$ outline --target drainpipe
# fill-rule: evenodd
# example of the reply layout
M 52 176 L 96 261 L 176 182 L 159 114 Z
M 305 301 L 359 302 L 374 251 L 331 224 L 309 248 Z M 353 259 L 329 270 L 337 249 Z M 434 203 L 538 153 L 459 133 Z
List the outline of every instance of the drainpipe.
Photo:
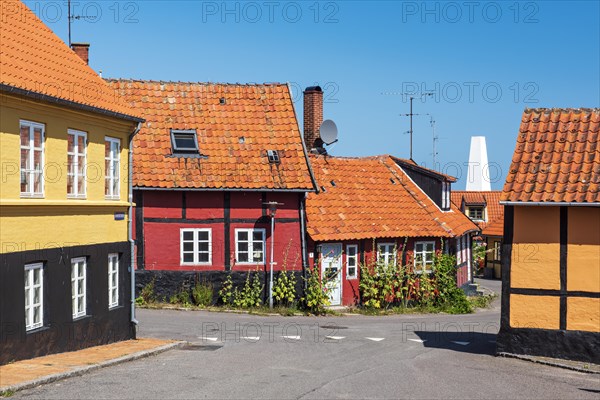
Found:
M 302 262 L 302 272 L 304 280 L 304 289 L 306 289 L 307 268 L 309 263 L 308 259 L 306 241 L 306 232 L 305 209 L 305 205 L 307 194 L 308 193 L 304 193 L 304 198 L 300 200 L 300 224 L 301 234 L 300 238 L 301 240 Z
M 132 180 L 133 176 L 133 139 L 140 130 L 143 124 L 139 121 L 135 129 L 129 137 L 128 162 L 128 199 L 129 203 L 128 210 L 128 239 L 130 246 L 130 268 L 131 300 L 130 321 L 137 326 L 138 322 L 135 317 L 135 273 L 134 264 L 135 256 L 134 258 L 135 245 L 132 237 L 133 227 L 132 223 L 133 209 L 133 184 Z

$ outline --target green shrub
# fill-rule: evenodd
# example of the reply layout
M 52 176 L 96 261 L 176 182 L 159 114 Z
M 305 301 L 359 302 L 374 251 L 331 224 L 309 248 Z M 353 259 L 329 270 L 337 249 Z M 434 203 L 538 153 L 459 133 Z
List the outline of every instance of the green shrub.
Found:
M 172 304 L 177 305 L 181 305 L 185 307 L 187 307 L 191 306 L 190 298 L 190 294 L 188 290 L 187 290 L 182 286 L 177 292 L 170 297 L 169 302 Z
M 295 301 L 296 297 L 296 280 L 295 276 L 292 271 L 288 273 L 284 268 L 282 271 L 280 271 L 274 284 L 273 291 L 273 298 L 275 303 L 282 306 L 289 307 L 293 305 Z
M 197 282 L 192 289 L 192 298 L 195 305 L 202 307 L 208 306 L 212 304 L 213 294 L 213 285 L 209 282 L 203 281 L 201 282 Z
M 248 272 L 244 287 L 240 292 L 236 287 L 233 293 L 233 306 L 240 308 L 246 308 L 259 307 L 262 303 L 262 293 L 264 286 L 260 280 L 259 274 L 255 273 L 252 281 L 250 278 L 250 272 Z
M 228 275 L 224 282 L 220 291 L 219 292 L 219 297 L 224 305 L 231 306 L 233 303 L 234 294 L 233 287 L 232 279 L 231 275 Z
M 136 305 L 144 305 L 156 302 L 155 285 L 155 278 L 154 278 L 144 286 L 140 292 L 140 296 L 136 298 Z
M 317 267 L 307 269 L 306 287 L 304 296 L 301 300 L 306 310 L 316 315 L 321 315 L 325 313 L 325 309 L 330 303 L 329 293 L 328 292 L 326 282 L 321 281 L 318 267 Z

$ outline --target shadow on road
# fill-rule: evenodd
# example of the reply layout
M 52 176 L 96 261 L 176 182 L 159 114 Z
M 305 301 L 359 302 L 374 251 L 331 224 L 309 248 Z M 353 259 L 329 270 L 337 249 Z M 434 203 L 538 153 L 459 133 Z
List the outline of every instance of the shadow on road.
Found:
M 424 331 L 416 331 L 414 332 L 423 342 L 424 347 L 429 348 L 433 348 L 446 349 L 461 352 L 494 356 L 496 351 L 496 334 L 476 332 L 470 332 L 442 331 L 438 332 Z

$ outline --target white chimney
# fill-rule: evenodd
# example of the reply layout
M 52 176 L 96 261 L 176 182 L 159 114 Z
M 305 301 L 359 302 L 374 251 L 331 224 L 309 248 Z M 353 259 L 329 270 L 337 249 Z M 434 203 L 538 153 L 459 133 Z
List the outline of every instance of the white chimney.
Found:
M 490 174 L 487 153 L 486 140 L 484 136 L 473 136 L 471 140 L 469 160 L 467 177 L 466 190 L 469 191 L 491 191 Z

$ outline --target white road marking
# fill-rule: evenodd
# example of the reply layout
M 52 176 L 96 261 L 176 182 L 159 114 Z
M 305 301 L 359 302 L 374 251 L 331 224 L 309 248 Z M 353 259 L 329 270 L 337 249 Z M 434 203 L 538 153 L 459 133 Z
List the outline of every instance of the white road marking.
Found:
M 256 341 L 260 340 L 260 337 L 252 336 L 254 337 L 241 337 L 241 339 L 245 340 L 249 340 Z
M 450 341 L 453 343 L 460 345 L 465 346 L 469 344 L 470 344 L 470 342 L 458 341 Z
M 203 340 L 215 342 L 219 339 L 218 338 L 210 337 L 197 337 Z
M 301 339 L 301 336 L 282 336 L 284 339 L 299 340 Z
M 345 339 L 345 337 L 339 336 L 325 336 L 326 339 L 339 340 Z
M 382 341 L 386 338 L 381 338 L 369 337 L 365 337 L 365 339 L 366 339 L 377 342 Z
M 428 340 L 418 339 L 411 339 L 409 338 L 408 340 L 420 343 L 424 343 Z

